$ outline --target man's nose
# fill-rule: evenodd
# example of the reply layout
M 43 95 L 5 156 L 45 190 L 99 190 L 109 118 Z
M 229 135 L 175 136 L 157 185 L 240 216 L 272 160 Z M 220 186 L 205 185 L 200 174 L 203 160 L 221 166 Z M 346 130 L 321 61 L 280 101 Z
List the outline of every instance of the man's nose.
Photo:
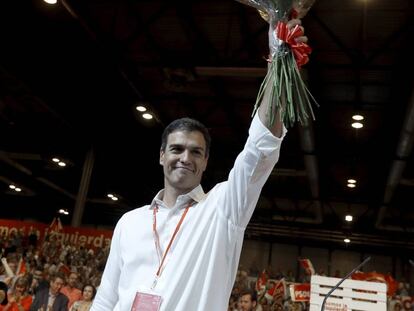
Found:
M 190 161 L 191 157 L 191 154 L 189 150 L 184 150 L 181 154 L 180 161 L 184 163 L 186 163 L 186 162 Z

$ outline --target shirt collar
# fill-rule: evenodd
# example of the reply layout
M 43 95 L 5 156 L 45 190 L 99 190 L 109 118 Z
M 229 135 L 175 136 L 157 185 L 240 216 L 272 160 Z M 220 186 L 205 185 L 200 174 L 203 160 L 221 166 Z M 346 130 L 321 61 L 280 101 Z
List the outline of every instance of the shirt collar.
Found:
M 182 201 L 183 204 L 180 204 L 180 207 L 185 207 L 186 203 L 187 203 L 191 200 L 192 200 L 198 203 L 204 199 L 206 195 L 200 183 L 197 187 L 196 187 L 191 191 L 185 194 L 178 196 L 177 201 L 178 202 Z M 156 205 L 161 206 L 163 205 L 162 199 L 164 192 L 164 188 L 157 193 L 157 194 L 152 201 L 149 208 L 151 209 L 155 208 Z

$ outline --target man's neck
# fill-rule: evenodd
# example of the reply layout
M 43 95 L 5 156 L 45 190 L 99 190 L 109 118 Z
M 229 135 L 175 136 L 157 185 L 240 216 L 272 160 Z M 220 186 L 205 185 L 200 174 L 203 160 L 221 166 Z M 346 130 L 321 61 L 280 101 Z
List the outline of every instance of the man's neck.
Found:
M 165 185 L 163 196 L 162 200 L 167 207 L 171 208 L 175 206 L 178 196 L 186 194 L 190 192 L 191 192 L 192 189 L 178 189 Z
M 166 187 L 164 191 L 163 197 L 162 200 L 167 207 L 171 208 L 176 205 L 175 204 L 178 197 L 178 196 L 183 194 L 182 191 L 178 191 L 175 189 L 171 189 L 173 188 Z

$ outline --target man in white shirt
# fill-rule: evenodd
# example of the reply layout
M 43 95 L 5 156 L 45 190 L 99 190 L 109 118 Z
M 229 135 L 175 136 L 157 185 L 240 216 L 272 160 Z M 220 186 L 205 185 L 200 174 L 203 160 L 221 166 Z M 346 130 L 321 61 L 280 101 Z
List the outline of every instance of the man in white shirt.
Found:
M 164 130 L 159 160 L 164 172 L 164 188 L 158 193 L 150 204 L 126 213 L 121 218 L 115 228 L 109 256 L 98 292 L 90 311 L 121 311 L 139 310 L 188 311 L 226 310 L 237 270 L 245 229 L 255 208 L 262 188 L 278 159 L 281 142 L 286 131 L 278 114 L 271 126 L 269 111 L 270 101 L 268 91 L 256 115 L 253 119 L 245 147 L 236 160 L 227 181 L 217 184 L 209 193 L 205 194 L 200 184 L 203 173 L 206 169 L 209 156 L 210 137 L 206 128 L 197 121 L 186 118 L 174 121 Z M 289 23 L 291 27 L 301 22 L 295 19 Z M 299 39 L 305 41 L 306 36 Z

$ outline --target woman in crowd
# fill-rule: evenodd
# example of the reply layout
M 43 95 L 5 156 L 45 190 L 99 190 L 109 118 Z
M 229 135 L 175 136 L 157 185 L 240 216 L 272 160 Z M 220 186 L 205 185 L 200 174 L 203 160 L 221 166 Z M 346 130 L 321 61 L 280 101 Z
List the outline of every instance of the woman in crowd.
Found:
M 12 292 L 8 294 L 8 302 L 5 306 L 0 306 L 0 311 L 28 311 L 32 303 L 32 296 L 27 293 L 27 291 L 29 284 L 27 277 L 18 277 L 14 285 Z
M 0 308 L 8 303 L 7 298 L 8 287 L 6 283 L 2 282 L 0 282 Z
M 93 285 L 89 284 L 87 284 L 83 286 L 82 293 L 82 300 L 81 300 L 74 302 L 74 303 L 70 309 L 70 311 L 89 311 L 92 305 L 92 302 L 96 294 L 96 289 Z

